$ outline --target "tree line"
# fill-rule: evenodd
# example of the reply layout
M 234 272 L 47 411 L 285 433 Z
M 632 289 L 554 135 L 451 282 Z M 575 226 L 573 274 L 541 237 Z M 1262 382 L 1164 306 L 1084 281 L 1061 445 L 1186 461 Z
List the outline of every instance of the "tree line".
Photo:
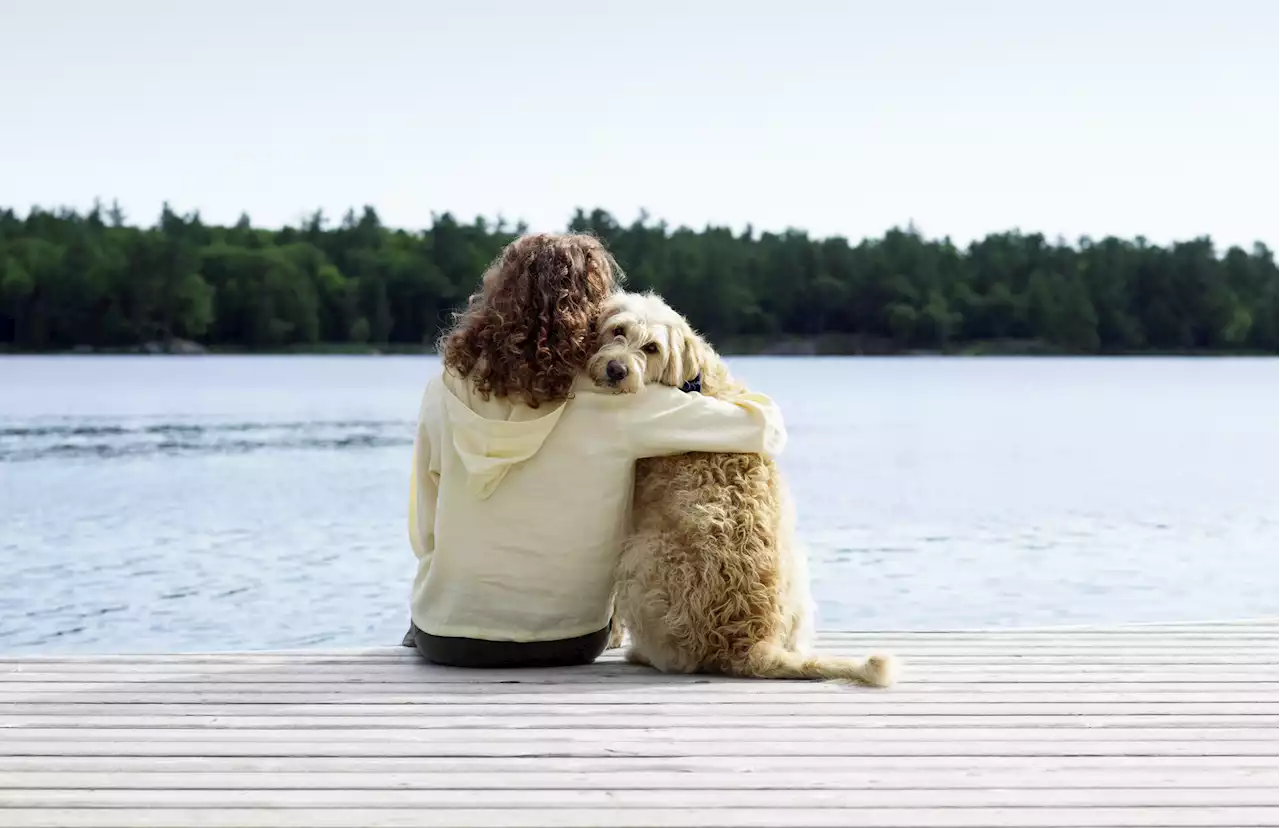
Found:
M 826 341 L 846 351 L 969 350 L 994 342 L 1072 353 L 1165 352 L 1277 352 L 1277 266 L 1273 252 L 1261 244 L 1219 252 L 1208 237 L 1161 246 L 1139 239 L 1050 240 L 1038 233 L 1000 232 L 962 246 L 902 227 L 870 239 L 814 238 L 801 231 L 767 232 L 674 228 L 643 215 L 626 226 L 600 209 L 576 212 L 568 229 L 593 233 L 607 244 L 626 272 L 629 289 L 656 289 L 715 342 Z M 387 228 L 371 206 L 332 223 L 319 211 L 293 227 L 256 228 L 245 215 L 231 227 L 206 224 L 197 213 L 179 215 L 166 205 L 154 226 L 132 226 L 116 204 L 87 211 L 32 209 L 25 217 L 0 209 L 0 347 L 12 350 L 127 349 L 146 342 L 188 339 L 213 347 L 256 350 L 299 349 L 339 343 L 416 347 L 432 344 L 502 246 L 526 228 L 480 218 L 466 224 L 445 213 L 423 231 Z

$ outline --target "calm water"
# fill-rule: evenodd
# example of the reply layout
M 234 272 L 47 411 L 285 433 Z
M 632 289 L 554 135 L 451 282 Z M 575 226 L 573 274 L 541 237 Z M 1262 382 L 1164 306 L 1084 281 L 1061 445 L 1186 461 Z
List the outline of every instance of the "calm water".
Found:
M 737 371 L 783 405 L 792 437 L 784 463 L 799 505 L 802 537 L 809 547 L 823 625 L 911 628 L 1204 619 L 1277 614 L 1278 388 L 1277 360 L 760 359 L 736 359 Z M 429 358 L 61 358 L 0 358 L 0 651 L 141 651 L 395 644 L 404 631 L 412 557 L 404 534 L 408 456 L 417 397 L 436 364 Z

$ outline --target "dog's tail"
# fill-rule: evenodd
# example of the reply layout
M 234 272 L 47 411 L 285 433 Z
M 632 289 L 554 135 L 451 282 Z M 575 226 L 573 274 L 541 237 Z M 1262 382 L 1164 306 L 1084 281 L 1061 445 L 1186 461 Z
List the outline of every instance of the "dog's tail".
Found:
M 877 687 L 888 687 L 896 681 L 899 662 L 890 654 L 874 654 L 866 658 L 852 658 L 800 653 L 788 650 L 772 642 L 761 642 L 752 648 L 745 662 L 734 666 L 733 672 L 741 676 L 774 679 L 829 680 L 846 681 Z

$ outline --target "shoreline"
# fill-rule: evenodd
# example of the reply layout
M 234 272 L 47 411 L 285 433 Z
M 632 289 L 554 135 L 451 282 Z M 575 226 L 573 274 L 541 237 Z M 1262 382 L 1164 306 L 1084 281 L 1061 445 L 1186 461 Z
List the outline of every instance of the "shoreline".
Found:
M 813 337 L 769 340 L 730 339 L 715 347 L 725 357 L 785 357 L 789 358 L 854 357 L 881 358 L 944 357 L 1029 358 L 1131 358 L 1154 357 L 1179 358 L 1277 358 L 1280 353 L 1252 350 L 1170 349 L 1082 352 L 1057 349 L 1040 342 L 986 341 L 967 343 L 944 349 L 908 349 L 887 347 L 885 343 L 854 342 L 844 338 Z M 434 347 L 399 344 L 375 345 L 338 343 L 272 348 L 249 348 L 229 346 L 206 347 L 195 343 L 183 342 L 172 347 L 156 343 L 128 347 L 98 348 L 83 346 L 65 349 L 27 350 L 0 346 L 0 357 L 41 356 L 89 357 L 96 356 L 340 356 L 437 356 Z

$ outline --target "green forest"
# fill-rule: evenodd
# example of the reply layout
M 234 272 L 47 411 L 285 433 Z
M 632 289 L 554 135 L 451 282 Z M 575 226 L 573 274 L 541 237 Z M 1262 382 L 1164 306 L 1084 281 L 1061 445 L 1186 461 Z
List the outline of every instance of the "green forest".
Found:
M 1002 232 L 965 245 L 925 237 L 911 228 L 890 230 L 877 239 L 814 238 L 802 231 L 767 232 L 674 228 L 643 215 L 627 226 L 599 209 L 576 212 L 568 229 L 593 233 L 607 243 L 626 273 L 629 289 L 655 289 L 721 347 L 734 343 L 746 350 L 779 349 L 788 343 L 808 343 L 809 353 L 896 353 L 913 351 L 1093 353 L 1277 353 L 1277 266 L 1273 252 L 1263 245 L 1218 251 L 1208 237 L 1159 246 L 1140 239 L 1051 240 L 1037 233 Z M 87 211 L 0 210 L 0 349 L 12 351 L 131 350 L 145 343 L 189 340 L 216 350 L 422 349 L 432 344 L 495 254 L 524 227 L 478 218 L 466 224 L 445 213 L 424 230 L 388 228 L 370 206 L 333 221 L 317 212 L 294 228 L 256 228 L 245 215 L 234 226 L 215 226 L 165 207 L 154 226 L 132 225 L 115 204 Z

